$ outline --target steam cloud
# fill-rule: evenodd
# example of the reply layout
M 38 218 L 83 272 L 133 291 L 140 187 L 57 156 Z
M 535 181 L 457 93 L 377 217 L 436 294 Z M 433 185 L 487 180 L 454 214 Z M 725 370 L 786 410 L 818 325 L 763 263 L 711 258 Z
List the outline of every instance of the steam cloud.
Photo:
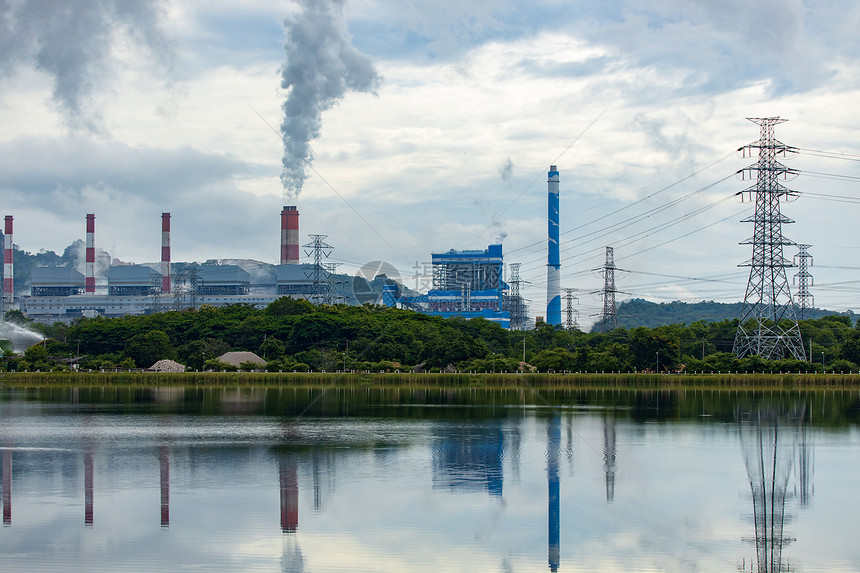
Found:
M 53 99 L 71 128 L 99 132 L 100 117 L 97 111 L 88 106 L 95 84 L 108 62 L 116 31 L 121 30 L 130 37 L 147 46 L 157 55 L 164 55 L 166 43 L 160 29 L 158 19 L 161 1 L 157 0 L 89 0 L 80 2 L 65 0 L 0 0 L 0 72 L 10 75 L 18 65 L 30 63 L 54 78 Z
M 306 177 L 306 166 L 314 159 L 310 141 L 320 136 L 322 112 L 331 108 L 349 91 L 374 93 L 381 83 L 381 78 L 369 59 L 351 45 L 343 15 L 343 0 L 300 0 L 301 11 L 284 20 L 286 39 L 284 46 L 286 61 L 282 69 L 281 87 L 290 91 L 282 107 L 285 115 L 281 128 L 284 141 L 283 169 L 281 179 L 286 194 L 295 197 L 300 193 Z
M 498 171 L 500 176 L 503 181 L 510 181 L 513 171 L 514 166 L 510 156 L 499 166 Z

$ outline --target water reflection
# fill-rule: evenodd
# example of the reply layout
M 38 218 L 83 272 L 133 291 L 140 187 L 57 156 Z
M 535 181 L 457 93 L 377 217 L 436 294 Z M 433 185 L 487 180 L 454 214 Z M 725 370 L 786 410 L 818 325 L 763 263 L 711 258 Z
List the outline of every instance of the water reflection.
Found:
M 160 474 L 160 524 L 162 528 L 168 528 L 170 524 L 170 461 L 169 448 L 165 445 L 158 447 L 158 454 Z
M 297 469 L 295 463 L 282 458 L 279 462 L 280 507 L 280 517 L 281 531 L 285 533 L 293 533 L 297 531 L 298 527 L 298 490 Z
M 85 516 L 84 518 L 85 526 L 89 527 L 93 527 L 93 498 L 94 494 L 93 479 L 93 453 L 90 449 L 84 452 L 84 466 Z
M 800 431 L 800 442 L 798 456 L 798 471 L 799 495 L 801 507 L 806 507 L 810 505 L 814 490 L 813 482 L 814 470 L 814 446 L 806 426 L 802 425 Z
M 559 469 L 559 459 L 561 444 L 561 422 L 559 416 L 553 416 L 547 423 L 547 472 L 548 494 L 548 562 L 551 571 L 557 572 L 560 564 L 560 492 Z
M 2 498 L 3 526 L 9 526 L 12 524 L 12 493 L 11 489 L 12 485 L 12 450 L 7 448 L 2 451 Z
M 281 532 L 287 534 L 294 534 L 298 531 L 299 509 L 299 490 L 297 466 L 295 459 L 280 457 L 278 466 L 280 497 L 280 522 Z M 299 573 L 305 570 L 303 558 L 296 535 L 284 535 L 282 542 L 281 568 L 284 573 Z
M 503 497 L 503 475 L 502 462 L 505 445 L 503 433 L 499 425 L 494 423 L 489 425 L 471 424 L 459 426 L 439 425 L 434 433 L 438 436 L 432 451 L 433 459 L 433 480 L 434 488 L 468 491 L 486 491 L 493 497 Z
M 337 398 L 308 389 L 254 389 L 224 392 L 229 416 L 212 389 L 118 392 L 109 388 L 68 393 L 66 401 L 42 398 L 38 390 L 11 400 L 0 391 L 3 528 L 0 532 L 0 558 L 6 570 L 51 570 L 52 558 L 74 553 L 73 568 L 106 572 L 129 552 L 144 554 L 150 571 L 166 563 L 226 570 L 339 571 L 468 570 L 552 570 L 678 570 L 723 571 L 751 548 L 742 539 L 754 544 L 757 557 L 740 565 L 740 570 L 774 573 L 787 570 L 788 525 L 793 500 L 806 507 L 790 552 L 812 562 L 810 550 L 799 551 L 815 537 L 806 521 L 812 509 L 813 445 L 840 435 L 849 458 L 838 471 L 855 473 L 860 450 L 856 393 L 830 401 L 819 413 L 822 395 L 771 402 L 756 396 L 727 393 L 652 393 L 544 392 L 547 403 L 522 404 L 512 392 L 330 391 Z M 338 415 L 294 415 L 321 401 Z M 752 524 L 738 517 L 750 504 L 736 493 L 750 483 Z M 815 404 L 817 427 L 803 423 L 803 407 L 794 403 Z M 819 506 L 835 488 L 831 465 L 826 487 L 815 495 Z M 563 479 L 561 465 L 567 460 L 572 474 L 576 438 L 577 479 Z M 824 525 L 835 539 L 853 529 Z M 845 503 L 855 503 L 857 492 L 844 488 Z M 14 528 L 11 505 L 14 486 L 16 507 Z M 94 498 L 99 502 L 99 519 L 94 521 Z M 82 485 L 85 524 L 80 522 Z M 623 457 L 620 471 L 617 462 L 619 441 Z M 850 542 L 840 550 L 851 558 Z
M 786 408 L 779 404 L 771 404 L 738 413 L 741 447 L 752 493 L 753 517 L 755 528 L 756 564 L 758 573 L 778 573 L 787 569 L 783 562 L 783 548 L 795 540 L 784 535 L 789 480 L 795 463 L 795 457 L 801 438 L 801 426 L 804 418 L 805 404 L 799 404 Z
M 607 413 L 603 419 L 604 447 L 603 453 L 604 459 L 604 467 L 606 498 L 607 503 L 614 502 L 615 488 L 616 460 L 616 421 L 614 413 Z

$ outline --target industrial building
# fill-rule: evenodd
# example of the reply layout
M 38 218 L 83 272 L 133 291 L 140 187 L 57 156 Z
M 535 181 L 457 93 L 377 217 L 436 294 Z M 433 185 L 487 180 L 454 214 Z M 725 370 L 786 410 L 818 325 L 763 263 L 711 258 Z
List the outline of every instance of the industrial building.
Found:
M 198 308 L 202 305 L 221 306 L 241 303 L 263 308 L 283 295 L 318 302 L 341 300 L 334 282 L 333 265 L 321 264 L 321 252 L 327 257 L 330 246 L 321 241 L 324 235 L 311 235 L 315 242 L 304 247 L 314 263 L 299 263 L 299 210 L 294 206 L 284 206 L 280 214 L 280 234 L 279 265 L 265 265 L 264 273 L 249 267 L 255 278 L 237 264 L 221 264 L 215 260 L 202 264 L 171 264 L 170 213 L 161 213 L 161 262 L 150 265 L 119 265 L 110 267 L 104 275 L 96 276 L 95 214 L 86 214 L 86 253 L 82 273 L 71 267 L 39 267 L 32 270 L 30 295 L 11 298 L 13 274 L 11 239 L 12 217 L 7 215 L 4 257 L 4 301 L 9 309 L 14 302 L 29 317 L 42 322 L 69 321 L 82 316 L 116 316 L 149 314 L 173 309 Z M 511 327 L 511 311 L 521 299 L 517 293 L 511 294 L 504 278 L 504 262 L 501 244 L 494 244 L 483 250 L 453 250 L 432 254 L 433 282 L 429 293 L 416 297 L 402 297 L 396 284 L 384 284 L 382 303 L 388 306 L 404 306 L 430 315 L 468 319 L 483 318 L 506 328 Z
M 30 295 L 13 299 L 12 230 L 13 216 L 6 216 L 4 231 L 4 308 L 19 307 L 29 317 L 43 322 L 68 321 L 84 316 L 117 316 L 149 314 L 173 309 L 196 308 L 202 305 L 219 306 L 242 303 L 262 308 L 283 296 L 315 300 L 329 289 L 330 272 L 313 264 L 299 264 L 298 225 L 299 212 L 295 206 L 285 206 L 281 214 L 281 238 L 280 261 L 264 284 L 253 284 L 248 272 L 238 265 L 213 263 L 185 265 L 184 272 L 174 274 L 171 267 L 170 213 L 162 213 L 161 228 L 161 260 L 159 265 L 118 265 L 110 267 L 105 276 L 96 277 L 95 214 L 86 215 L 86 248 L 83 274 L 73 267 L 37 267 L 32 269 Z
M 296 298 L 302 298 L 311 299 L 318 294 L 314 279 L 316 275 L 316 268 L 314 264 L 282 264 L 276 267 L 277 292 L 278 296 L 290 296 Z M 330 272 L 320 268 L 318 284 L 327 284 L 330 276 Z
M 431 257 L 433 272 L 433 287 L 428 293 L 422 311 L 435 316 L 456 317 L 467 319 L 480 317 L 498 323 L 505 328 L 510 327 L 510 313 L 505 307 L 505 298 L 509 287 L 503 280 L 503 271 L 504 263 L 501 243 L 488 246 L 487 250 L 467 250 L 459 251 L 452 249 L 444 253 L 433 253 Z
M 121 265 L 109 267 L 108 275 L 108 295 L 113 296 L 149 296 L 161 293 L 162 283 L 162 274 L 149 267 L 142 265 Z M 35 296 L 35 282 L 33 282 L 33 293 Z M 50 270 L 44 268 L 36 270 Z
M 197 283 L 198 295 L 209 296 L 226 296 L 248 295 L 250 288 L 250 278 L 248 273 L 237 265 L 204 265 L 197 268 Z

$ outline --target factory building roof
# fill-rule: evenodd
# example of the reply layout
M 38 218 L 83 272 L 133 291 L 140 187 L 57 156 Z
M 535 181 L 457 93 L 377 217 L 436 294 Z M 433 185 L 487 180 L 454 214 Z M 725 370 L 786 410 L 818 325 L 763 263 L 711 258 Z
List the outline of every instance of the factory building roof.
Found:
M 276 267 L 278 284 L 290 283 L 299 284 L 303 284 L 312 283 L 314 279 L 315 268 L 315 264 L 285 264 Z M 328 280 L 329 272 L 320 268 L 320 280 Z
M 203 265 L 197 268 L 197 275 L 198 281 L 202 281 L 206 285 L 212 286 L 216 285 L 241 284 L 248 285 L 250 282 L 250 277 L 248 273 L 240 267 L 236 265 Z
M 431 255 L 433 264 L 441 263 L 452 262 L 460 263 L 461 262 L 502 263 L 503 259 L 503 252 L 501 244 L 491 244 L 484 250 L 463 250 L 459 251 L 452 249 L 443 253 L 432 253 Z
M 108 271 L 108 283 L 112 286 L 151 286 L 154 277 L 160 278 L 161 274 L 149 266 L 141 265 L 120 265 L 110 267 Z
M 314 282 L 317 267 L 313 264 L 284 264 L 276 267 L 277 285 L 277 294 L 296 297 L 305 297 L 312 296 L 317 294 L 317 286 Z M 320 267 L 319 272 L 319 281 L 324 282 L 328 280 L 329 273 Z
M 33 287 L 56 287 L 60 286 L 81 287 L 85 285 L 85 278 L 83 274 L 71 267 L 36 267 L 31 270 L 31 283 Z

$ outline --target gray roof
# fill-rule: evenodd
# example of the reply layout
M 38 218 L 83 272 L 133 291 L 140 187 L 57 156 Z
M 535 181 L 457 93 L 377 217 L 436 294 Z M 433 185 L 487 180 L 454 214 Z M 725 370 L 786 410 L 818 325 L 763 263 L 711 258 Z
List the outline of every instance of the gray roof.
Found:
M 31 271 L 31 285 L 35 287 L 81 287 L 85 285 L 85 278 L 83 274 L 71 267 L 34 267 Z
M 209 286 L 215 285 L 250 284 L 250 277 L 248 273 L 240 267 L 236 265 L 203 265 L 197 268 L 197 276 L 198 280 Z
M 315 264 L 287 264 L 277 266 L 277 284 L 308 284 L 313 283 Z M 329 273 L 325 269 L 320 269 L 320 276 L 321 280 L 328 280 Z
M 160 274 L 151 267 L 142 265 L 120 265 L 110 267 L 108 271 L 108 281 L 110 286 L 148 286 L 152 285 L 154 277 L 158 279 L 158 283 L 160 286 Z

